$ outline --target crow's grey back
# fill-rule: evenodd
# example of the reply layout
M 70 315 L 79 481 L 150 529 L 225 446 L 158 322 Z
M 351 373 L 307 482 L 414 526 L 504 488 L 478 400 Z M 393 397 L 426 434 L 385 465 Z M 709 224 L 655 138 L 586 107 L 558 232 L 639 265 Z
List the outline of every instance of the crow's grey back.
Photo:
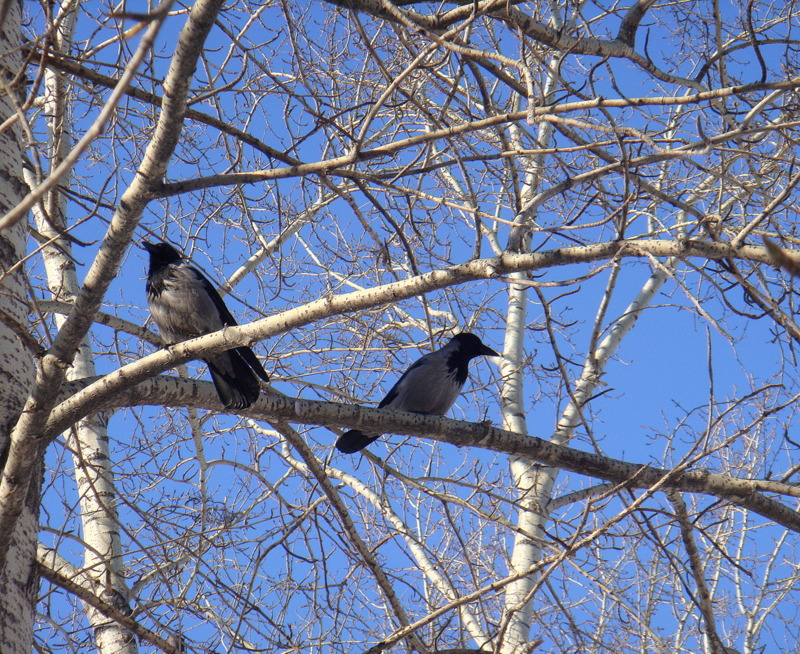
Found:
M 159 291 L 148 292 L 148 302 L 151 313 L 162 334 L 163 339 L 171 344 L 219 330 L 225 326 L 213 301 L 206 287 L 206 283 L 200 272 L 187 263 L 171 264 L 159 285 Z
M 408 369 L 387 395 L 387 402 L 380 405 L 390 409 L 437 415 L 445 415 L 460 394 L 463 384 L 456 381 L 457 370 L 448 365 L 449 351 L 443 349 L 424 355 Z

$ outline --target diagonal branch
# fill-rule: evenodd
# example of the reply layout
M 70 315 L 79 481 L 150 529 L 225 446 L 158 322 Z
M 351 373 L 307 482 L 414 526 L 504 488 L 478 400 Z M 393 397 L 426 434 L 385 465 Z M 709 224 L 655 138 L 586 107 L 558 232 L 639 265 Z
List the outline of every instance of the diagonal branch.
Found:
M 536 270 L 621 257 L 673 257 L 713 259 L 742 259 L 762 263 L 772 261 L 764 246 L 742 246 L 735 249 L 722 242 L 691 240 L 652 240 L 613 241 L 591 245 L 524 254 L 505 253 L 496 257 L 471 261 L 369 289 L 325 297 L 249 324 L 232 327 L 180 343 L 147 356 L 104 377 L 55 408 L 46 428 L 49 434 L 54 424 L 65 429 L 76 420 L 113 403 L 115 394 L 179 364 L 234 347 L 253 344 L 258 341 L 331 316 L 347 314 L 396 302 L 430 292 L 481 279 L 503 279 L 503 275 L 522 270 Z
M 655 4 L 656 0 L 637 0 L 629 9 L 622 21 L 617 36 L 617 40 L 632 48 L 634 47 L 636 33 L 643 17 L 652 5 Z
M 697 587 L 698 598 L 695 600 L 702 614 L 706 633 L 712 654 L 726 654 L 726 649 L 718 633 L 712 605 L 712 597 L 705 579 L 703 560 L 694 538 L 693 529 L 684 500 L 679 493 L 673 490 L 667 490 L 666 494 L 669 500 L 673 505 L 691 570 Z

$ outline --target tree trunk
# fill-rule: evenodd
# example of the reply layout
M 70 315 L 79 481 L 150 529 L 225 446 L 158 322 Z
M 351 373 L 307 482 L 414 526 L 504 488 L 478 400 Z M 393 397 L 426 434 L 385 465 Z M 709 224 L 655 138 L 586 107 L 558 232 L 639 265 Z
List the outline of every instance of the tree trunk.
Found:
M 23 271 L 20 266 L 9 272 L 23 258 L 26 245 L 26 224 L 21 221 L 0 233 L 0 267 L 3 271 L 0 292 L 0 383 L 4 391 L 0 395 L 0 443 L 4 465 L 10 432 L 18 417 L 35 377 L 34 361 L 30 350 L 27 296 Z M 5 654 L 29 653 L 32 648 L 34 612 L 38 591 L 38 578 L 35 562 L 42 466 L 40 461 L 33 469 L 34 478 L 11 536 L 6 566 L 0 572 L 0 650 Z M 5 121 L 17 111 L 25 89 L 24 78 L 19 78 L 22 60 L 19 45 L 21 38 L 21 3 L 13 0 L 8 4 L 0 32 L 0 52 L 3 52 L 1 73 L 5 90 L 0 96 L 0 121 Z M 23 134 L 17 123 L 0 130 L 0 213 L 4 213 L 19 202 L 23 196 L 22 164 Z
M 107 427 L 108 417 L 94 414 L 63 434 L 73 457 L 76 483 L 80 499 L 83 539 L 86 543 L 83 570 L 76 572 L 84 584 L 102 592 L 104 597 L 126 614 L 130 609 L 123 577 L 123 561 L 114 483 L 109 451 Z M 33 215 L 37 231 L 54 244 L 43 249 L 43 259 L 52 299 L 73 302 L 80 289 L 70 241 L 59 238 L 59 230 L 68 228 L 66 213 L 66 194 L 60 190 L 69 187 L 70 178 L 68 174 L 62 177 L 59 190 L 48 192 L 44 204 L 34 206 Z M 65 158 L 72 144 L 70 106 L 67 88 L 61 75 L 48 70 L 44 77 L 46 114 L 48 118 L 48 145 L 50 169 L 55 169 Z M 100 654 L 136 654 L 137 645 L 129 630 L 86 605 L 87 615 L 94 632 L 97 649 Z M 71 2 L 66 0 L 56 22 L 58 26 L 52 48 L 68 52 L 77 14 Z M 83 340 L 67 375 L 67 379 L 78 379 L 97 375 L 88 336 Z M 66 319 L 61 315 L 55 315 L 56 325 L 60 328 Z M 31 175 L 29 186 L 33 188 L 40 182 Z

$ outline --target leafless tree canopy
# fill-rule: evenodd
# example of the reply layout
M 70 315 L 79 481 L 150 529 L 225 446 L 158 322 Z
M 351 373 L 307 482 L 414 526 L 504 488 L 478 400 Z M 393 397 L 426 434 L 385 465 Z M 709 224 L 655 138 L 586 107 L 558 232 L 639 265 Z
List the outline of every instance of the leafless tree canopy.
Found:
M 514 0 L 281 0 L 144 4 L 99 2 L 28 3 L 2 2 L 3 89 L 0 140 L 0 371 L 6 389 L 0 405 L 0 652 L 55 652 L 416 652 L 427 654 L 613 652 L 752 654 L 800 651 L 798 554 L 800 445 L 797 429 L 798 261 L 799 13 L 797 2 Z M 171 241 L 216 281 L 240 326 L 164 349 L 145 306 L 143 239 Z M 372 409 L 408 365 L 461 331 L 474 331 L 503 357 L 473 361 L 464 394 L 444 419 Z M 244 343 L 254 347 L 272 382 L 247 412 L 225 413 L 198 358 Z M 363 454 L 344 456 L 331 446 L 347 426 L 387 433 Z

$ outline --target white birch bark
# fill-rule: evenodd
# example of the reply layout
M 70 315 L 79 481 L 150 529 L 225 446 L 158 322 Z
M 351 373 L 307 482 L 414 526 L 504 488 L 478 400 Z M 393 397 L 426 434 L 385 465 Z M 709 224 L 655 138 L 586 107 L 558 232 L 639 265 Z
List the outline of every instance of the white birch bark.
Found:
M 509 563 L 509 574 L 516 574 L 528 569 L 541 558 L 541 542 L 546 517 L 542 501 L 550 497 L 556 470 L 545 468 L 524 456 L 511 456 L 509 462 L 512 482 L 516 490 L 518 507 L 517 526 Z M 522 283 L 510 283 L 504 348 L 501 366 L 502 377 L 501 400 L 504 428 L 521 434 L 528 433 L 524 397 L 524 346 L 528 298 L 527 273 L 519 272 L 509 276 Z M 529 640 L 533 606 L 530 592 L 535 583 L 534 576 L 528 575 L 508 584 L 504 600 L 504 622 L 501 626 L 499 648 L 504 654 L 522 650 Z M 530 163 L 530 172 L 526 177 L 521 196 L 526 205 L 515 221 L 520 226 L 512 228 L 508 246 L 523 253 L 530 244 L 524 233 L 524 227 L 534 222 L 537 208 L 533 201 L 541 183 L 545 155 L 539 153 Z M 552 137 L 553 127 L 551 123 L 541 123 L 537 135 L 539 146 L 546 149 Z M 545 97 L 550 97 L 556 84 L 553 74 L 559 64 L 555 57 L 551 62 L 545 88 Z M 555 11 L 552 20 L 560 28 L 563 23 Z M 517 141 L 518 130 L 515 125 L 512 133 Z
M 0 444 L 4 474 L 11 429 L 20 412 L 33 381 L 35 373 L 29 337 L 27 295 L 22 267 L 9 272 L 24 256 L 27 236 L 25 221 L 0 232 L 0 377 L 3 391 L 0 395 Z M 32 648 L 34 612 L 39 587 L 35 564 L 39 497 L 41 489 L 42 464 L 39 459 L 31 469 L 31 482 L 9 538 L 6 564 L 0 570 L 0 650 L 5 654 L 28 654 Z M 18 47 L 21 39 L 20 23 L 23 3 L 13 0 L 3 5 L 6 11 L 0 32 L 0 77 L 3 87 L 0 97 L 0 122 L 9 118 L 17 111 L 25 89 L 24 78 L 17 78 L 21 68 L 21 53 Z M 17 123 L 0 131 L 0 212 L 4 213 L 16 205 L 23 196 L 24 184 L 22 177 L 23 134 Z
M 662 267 L 655 269 L 626 309 L 614 322 L 607 335 L 587 356 L 570 401 L 562 414 L 550 441 L 557 444 L 564 444 L 570 439 L 581 420 L 583 407 L 593 394 L 607 363 L 625 336 L 635 324 L 643 309 L 647 307 L 669 277 L 669 272 L 678 262 L 677 257 L 670 257 Z M 513 457 L 511 461 L 512 474 L 519 496 L 520 511 L 518 517 L 519 530 L 516 535 L 510 568 L 511 572 L 527 569 L 542 557 L 538 540 L 527 538 L 523 533 L 544 537 L 544 530 L 549 514 L 548 507 L 559 469 L 543 466 L 523 457 Z M 535 579 L 529 575 L 509 585 L 505 600 L 505 608 L 507 623 L 503 645 L 505 653 L 517 651 L 529 640 L 533 610 L 532 593 L 535 587 Z M 506 381 L 503 392 L 503 406 L 506 428 L 514 432 L 524 425 L 524 410 L 521 394 L 521 383 L 514 385 Z M 594 329 L 595 334 L 600 333 L 606 309 L 614 285 L 613 276 L 601 302 Z M 516 317 L 520 301 L 510 302 L 509 317 Z M 513 379 L 514 368 L 506 362 L 510 370 L 503 380 Z M 687 217 L 682 211 L 677 221 L 681 225 Z M 516 320 L 517 328 L 524 327 L 524 321 Z M 524 294 L 526 287 L 520 286 L 518 292 Z M 692 196 L 690 204 L 696 201 L 698 197 Z
M 104 600 L 127 613 L 129 604 L 122 574 L 123 562 L 115 502 L 116 492 L 114 488 L 108 444 L 107 417 L 96 414 L 88 416 L 63 434 L 71 452 L 75 468 L 75 480 L 80 500 L 83 537 L 85 544 L 83 574 L 93 581 L 92 588 L 102 588 Z M 41 205 L 35 205 L 33 210 L 38 232 L 55 243 L 45 247 L 42 253 L 50 292 L 53 299 L 72 302 L 81 288 L 71 256 L 71 243 L 65 239 L 58 239 L 57 229 L 67 228 L 66 195 L 60 191 L 47 193 L 45 201 L 48 216 L 44 215 Z M 57 167 L 71 148 L 69 99 L 63 77 L 47 69 L 45 73 L 45 114 L 48 118 L 48 146 L 51 168 Z M 87 615 L 92 626 L 98 652 L 110 654 L 134 654 L 137 650 L 136 641 L 128 630 L 86 604 Z M 61 5 L 53 47 L 65 51 L 71 41 L 77 13 L 71 0 L 67 0 Z M 96 376 L 96 371 L 88 338 L 84 337 L 67 376 L 70 380 Z M 56 314 L 56 323 L 59 328 L 64 324 L 65 316 Z M 69 172 L 61 179 L 61 187 L 69 186 Z M 36 180 L 30 179 L 29 186 L 35 188 Z

